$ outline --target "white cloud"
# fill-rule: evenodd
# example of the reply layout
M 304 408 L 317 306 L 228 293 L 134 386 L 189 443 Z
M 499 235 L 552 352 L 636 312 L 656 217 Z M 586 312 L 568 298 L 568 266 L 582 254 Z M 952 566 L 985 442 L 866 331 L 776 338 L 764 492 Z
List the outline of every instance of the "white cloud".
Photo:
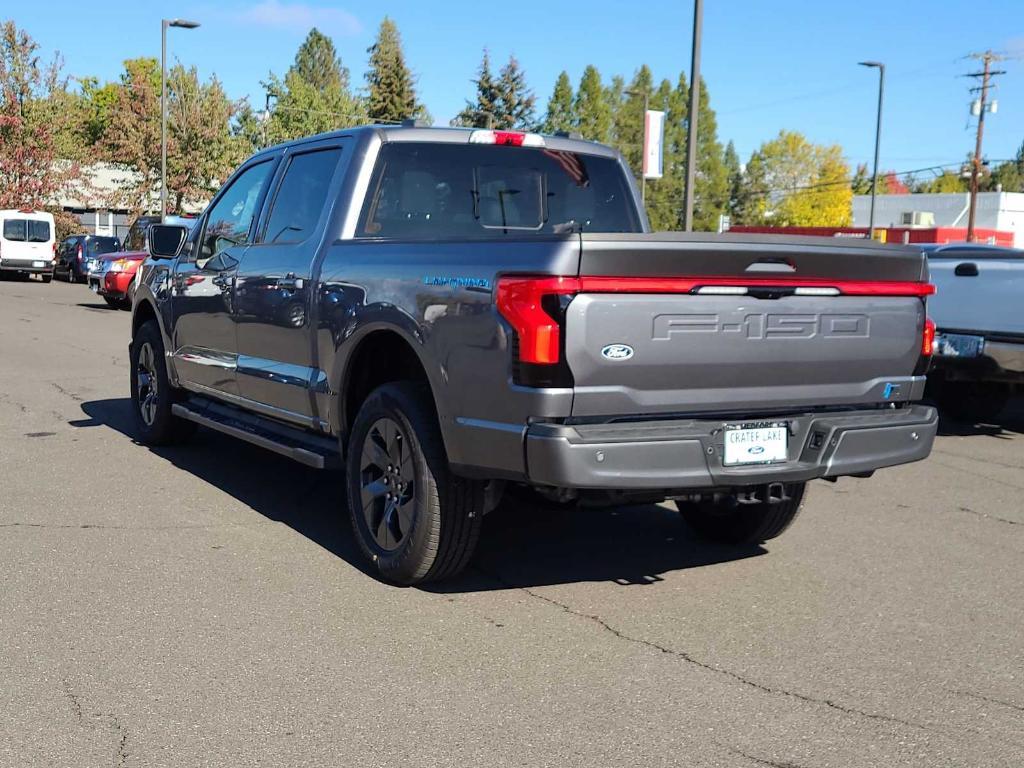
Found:
M 356 16 L 349 12 L 338 8 L 321 7 L 302 2 L 281 2 L 277 0 L 262 0 L 256 4 L 239 12 L 237 18 L 244 23 L 260 26 L 306 32 L 314 26 L 325 32 L 343 35 L 356 35 L 362 31 L 362 26 Z

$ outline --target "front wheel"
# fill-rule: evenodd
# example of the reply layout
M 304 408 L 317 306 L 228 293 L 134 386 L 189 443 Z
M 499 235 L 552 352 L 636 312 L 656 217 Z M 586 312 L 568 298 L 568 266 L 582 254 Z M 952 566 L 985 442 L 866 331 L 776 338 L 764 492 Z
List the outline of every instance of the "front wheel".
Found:
M 131 370 L 130 389 L 137 432 L 142 442 L 148 445 L 167 445 L 183 441 L 195 431 L 196 424 L 173 415 L 172 406 L 180 397 L 180 392 L 171 386 L 168 378 L 161 334 L 155 319 L 142 324 L 134 335 L 130 349 Z
M 727 496 L 712 500 L 693 502 L 676 501 L 676 506 L 687 525 L 701 536 L 715 542 L 733 545 L 745 545 L 758 544 L 781 535 L 792 522 L 799 512 L 805 489 L 806 483 L 784 484 L 785 498 L 774 503 L 763 502 L 748 504 L 738 502 L 735 496 Z
M 351 520 L 357 541 L 382 578 L 397 584 L 411 585 L 453 577 L 466 566 L 476 547 L 482 523 L 484 502 L 483 483 L 454 476 L 449 467 L 429 390 L 412 382 L 388 383 L 373 391 L 361 406 L 349 436 L 346 459 L 347 498 Z

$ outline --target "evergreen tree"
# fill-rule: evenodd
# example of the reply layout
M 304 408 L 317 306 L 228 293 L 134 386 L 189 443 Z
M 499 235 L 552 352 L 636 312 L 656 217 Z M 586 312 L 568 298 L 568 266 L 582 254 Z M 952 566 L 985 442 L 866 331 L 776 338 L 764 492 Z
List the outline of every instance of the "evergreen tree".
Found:
M 726 146 L 723 157 L 723 164 L 727 173 L 729 188 L 729 198 L 727 208 L 727 212 L 731 217 L 735 215 L 740 197 L 742 193 L 743 177 L 741 164 L 733 143 L 730 139 Z
M 368 85 L 367 110 L 369 120 L 379 122 L 397 122 L 407 118 L 417 117 L 423 112 L 422 107 L 417 103 L 412 74 L 406 65 L 397 26 L 386 15 L 381 24 L 376 41 L 368 50 L 370 57 L 366 80 Z
M 566 132 L 575 129 L 576 117 L 573 101 L 573 89 L 567 72 L 562 71 L 558 77 L 551 97 L 548 102 L 546 116 L 542 128 L 545 133 Z
M 594 66 L 588 65 L 584 70 L 574 102 L 575 126 L 585 139 L 606 143 L 609 139 L 612 119 L 612 110 L 601 82 L 601 76 Z
M 349 71 L 343 67 L 332 40 L 314 27 L 310 31 L 298 50 L 293 64 L 288 74 L 295 74 L 311 87 L 322 94 L 327 94 L 339 91 L 347 91 L 349 84 Z
M 452 122 L 453 125 L 478 128 L 497 127 L 500 92 L 490 67 L 489 52 L 484 48 L 483 56 L 477 77 L 474 81 L 476 89 L 476 97 L 474 101 L 467 100 L 465 107 Z
M 695 230 L 717 231 L 720 215 L 727 212 L 730 193 L 728 171 L 723 161 L 723 151 L 717 136 L 717 121 L 715 113 L 710 107 L 710 96 L 705 82 L 702 77 L 698 104 L 697 147 L 697 171 L 695 181 L 694 212 L 693 226 Z
M 498 86 L 499 95 L 494 127 L 501 129 L 533 130 L 536 126 L 535 111 L 536 98 L 527 85 L 524 73 L 515 57 L 511 56 L 499 73 Z
M 870 194 L 872 185 L 872 177 L 869 171 L 867 163 L 859 163 L 856 168 L 851 183 L 853 194 L 857 195 Z
M 283 79 L 273 74 L 263 86 L 275 99 L 271 107 L 271 115 L 265 131 L 268 141 L 272 143 L 360 124 L 366 121 L 365 109 L 362 101 L 354 97 L 349 89 L 349 73 L 340 60 L 330 39 L 314 28 L 298 50 L 295 60 Z
M 623 97 L 614 115 L 612 129 L 612 142 L 622 153 L 639 181 L 641 175 L 644 129 L 644 109 L 645 95 L 650 98 L 652 91 L 652 75 L 648 65 L 643 65 L 637 71 L 629 85 L 623 92 Z

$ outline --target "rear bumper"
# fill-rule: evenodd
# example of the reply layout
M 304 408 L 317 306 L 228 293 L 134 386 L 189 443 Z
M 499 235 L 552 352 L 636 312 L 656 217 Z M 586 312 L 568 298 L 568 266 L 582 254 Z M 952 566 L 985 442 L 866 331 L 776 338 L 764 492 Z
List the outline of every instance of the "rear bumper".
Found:
M 52 274 L 54 266 L 49 259 L 44 261 L 44 266 L 39 267 L 33 265 L 39 260 L 14 260 L 6 259 L 0 262 L 0 271 L 33 274 Z
M 746 419 L 657 421 L 588 425 L 533 424 L 526 433 L 527 474 L 531 483 L 571 488 L 665 490 L 747 486 L 775 482 L 794 482 L 866 473 L 876 469 L 917 461 L 928 457 L 937 429 L 938 417 L 935 408 L 917 405 L 901 409 L 800 414 L 772 417 L 770 421 L 787 421 L 790 427 L 788 460 L 774 464 L 727 467 L 723 465 L 723 427 Z
M 126 296 L 129 287 L 135 276 L 134 272 L 108 272 L 102 273 L 90 273 L 88 278 L 89 284 L 98 294 L 115 298 L 122 298 Z
M 985 337 L 985 342 L 980 356 L 971 358 L 937 355 L 933 358 L 932 369 L 951 379 L 971 381 L 1013 381 L 1024 382 L 1024 337 L 1016 336 L 994 336 L 979 332 L 969 334 Z

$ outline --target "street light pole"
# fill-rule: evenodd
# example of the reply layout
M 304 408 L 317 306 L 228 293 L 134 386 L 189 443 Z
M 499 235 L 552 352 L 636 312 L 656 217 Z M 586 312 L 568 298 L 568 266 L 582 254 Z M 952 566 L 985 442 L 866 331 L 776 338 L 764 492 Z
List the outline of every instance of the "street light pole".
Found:
M 884 87 L 885 66 L 882 62 L 871 61 L 857 62 L 860 66 L 879 69 L 879 82 L 874 155 L 874 162 L 872 180 L 869 222 L 869 237 L 874 240 L 875 234 L 875 208 L 877 189 L 880 141 Z
M 167 212 L 167 112 L 166 63 L 166 39 L 168 27 L 175 27 L 187 29 L 193 29 L 199 26 L 198 22 L 179 19 L 161 19 L 161 191 L 160 195 L 161 201 L 161 222 L 165 220 Z
M 691 66 L 690 101 L 688 115 L 686 180 L 684 190 L 684 231 L 693 231 L 693 213 L 695 197 L 694 187 L 697 157 L 698 120 L 700 85 L 700 68 L 702 25 L 702 0 L 694 0 L 694 18 Z

